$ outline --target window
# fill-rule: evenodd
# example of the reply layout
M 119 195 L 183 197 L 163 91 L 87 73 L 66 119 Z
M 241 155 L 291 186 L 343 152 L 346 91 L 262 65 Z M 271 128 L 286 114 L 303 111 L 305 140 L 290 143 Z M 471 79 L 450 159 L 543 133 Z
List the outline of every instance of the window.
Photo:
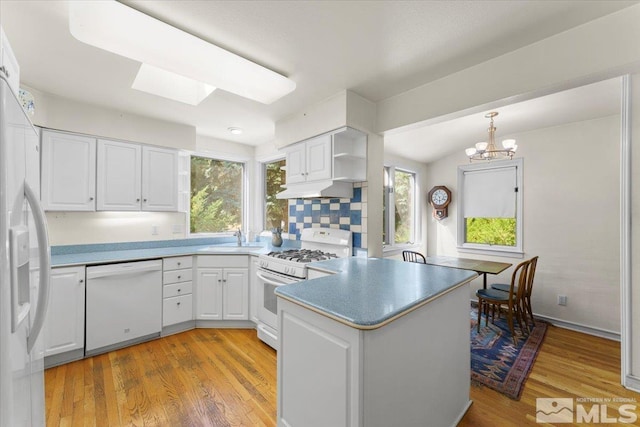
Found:
M 522 189 L 523 163 L 522 159 L 503 161 L 492 163 L 467 165 L 458 167 L 458 187 L 460 191 L 458 215 L 458 245 L 459 249 L 496 251 L 522 253 Z
M 235 230 L 243 227 L 244 183 L 244 163 L 219 160 L 205 157 L 191 156 L 190 223 L 190 233 L 214 233 Z
M 286 172 L 282 169 L 285 165 L 285 159 L 264 163 L 264 174 L 265 180 L 264 184 L 265 192 L 264 196 L 265 210 L 265 220 L 264 218 L 265 229 L 269 230 L 279 227 L 286 231 L 288 228 L 288 199 L 276 199 L 277 193 L 283 191 L 282 185 L 286 184 Z
M 384 167 L 384 174 L 383 219 L 383 240 L 385 245 L 394 245 L 413 244 L 416 242 L 417 230 L 417 221 L 416 184 L 415 173 L 403 170 L 393 167 Z

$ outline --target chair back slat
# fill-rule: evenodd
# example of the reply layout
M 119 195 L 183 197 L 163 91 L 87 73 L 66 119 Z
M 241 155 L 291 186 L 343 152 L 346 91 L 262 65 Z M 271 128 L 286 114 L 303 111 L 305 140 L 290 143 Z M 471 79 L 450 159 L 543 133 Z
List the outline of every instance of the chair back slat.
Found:
M 526 288 L 524 296 L 531 298 L 533 283 L 538 259 L 538 255 L 529 260 L 530 264 L 528 270 L 528 272 L 526 284 Z
M 515 302 L 520 301 L 526 289 L 528 275 L 527 274 L 530 264 L 530 260 L 526 260 L 517 265 L 512 274 L 509 292 L 509 306 L 511 307 Z
M 426 264 L 426 258 L 421 253 L 412 251 L 404 251 L 402 252 L 403 256 L 403 260 L 407 262 L 421 263 Z

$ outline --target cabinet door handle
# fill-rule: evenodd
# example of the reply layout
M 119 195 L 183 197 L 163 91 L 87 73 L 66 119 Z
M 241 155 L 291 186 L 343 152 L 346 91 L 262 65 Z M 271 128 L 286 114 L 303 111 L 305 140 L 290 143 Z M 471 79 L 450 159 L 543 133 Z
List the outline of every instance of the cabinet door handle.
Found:
M 227 280 L 225 279 L 223 279 L 223 282 L 227 282 Z
M 80 278 L 79 283 L 84 283 L 84 281 L 85 280 L 81 279 Z
M 94 197 L 90 197 L 89 200 L 89 201 L 93 201 L 94 199 Z
M 182 302 L 177 302 L 177 306 L 179 306 L 181 303 Z
M 181 262 L 177 262 L 177 265 L 180 266 L 181 264 Z
M 180 291 L 181 293 L 181 289 L 177 289 L 178 294 Z
M 223 280 L 219 279 L 218 278 L 218 282 L 221 282 Z
M 176 277 L 179 279 L 182 277 L 180 275 Z
M 140 198 L 138 198 L 137 197 L 136 202 L 140 202 Z
M 143 202 L 147 202 L 147 201 L 146 197 L 144 200 L 143 198 Z

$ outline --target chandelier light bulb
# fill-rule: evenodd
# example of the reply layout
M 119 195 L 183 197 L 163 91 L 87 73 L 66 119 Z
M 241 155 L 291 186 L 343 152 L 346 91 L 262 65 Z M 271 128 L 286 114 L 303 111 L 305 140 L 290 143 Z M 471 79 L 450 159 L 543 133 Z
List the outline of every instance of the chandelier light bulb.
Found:
M 505 149 L 512 149 L 516 144 L 516 143 L 515 139 L 506 139 L 502 141 L 502 144 Z
M 488 143 L 486 142 L 479 142 L 475 144 L 475 148 L 478 152 L 482 152 L 485 151 L 488 145 Z
M 477 152 L 476 148 L 467 148 L 465 151 L 466 155 L 468 156 L 472 156 L 477 153 Z

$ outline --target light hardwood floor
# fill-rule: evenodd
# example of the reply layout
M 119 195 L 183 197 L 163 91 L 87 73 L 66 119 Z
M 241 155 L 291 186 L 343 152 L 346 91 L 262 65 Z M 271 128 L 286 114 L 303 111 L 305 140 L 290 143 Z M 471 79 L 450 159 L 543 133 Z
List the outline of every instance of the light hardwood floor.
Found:
M 254 330 L 197 329 L 46 370 L 45 376 L 47 426 L 54 426 L 247 426 L 275 426 L 276 410 L 276 353 L 256 338 Z M 640 400 L 640 395 L 620 387 L 620 356 L 619 343 L 558 328 L 550 327 L 539 355 L 527 382 L 520 401 L 515 401 L 487 388 L 471 387 L 472 406 L 460 424 L 467 427 L 500 426 L 542 426 L 536 423 L 536 397 L 566 398 L 626 398 Z M 608 416 L 617 416 L 619 403 L 609 403 Z M 627 425 L 640 426 L 640 421 Z

